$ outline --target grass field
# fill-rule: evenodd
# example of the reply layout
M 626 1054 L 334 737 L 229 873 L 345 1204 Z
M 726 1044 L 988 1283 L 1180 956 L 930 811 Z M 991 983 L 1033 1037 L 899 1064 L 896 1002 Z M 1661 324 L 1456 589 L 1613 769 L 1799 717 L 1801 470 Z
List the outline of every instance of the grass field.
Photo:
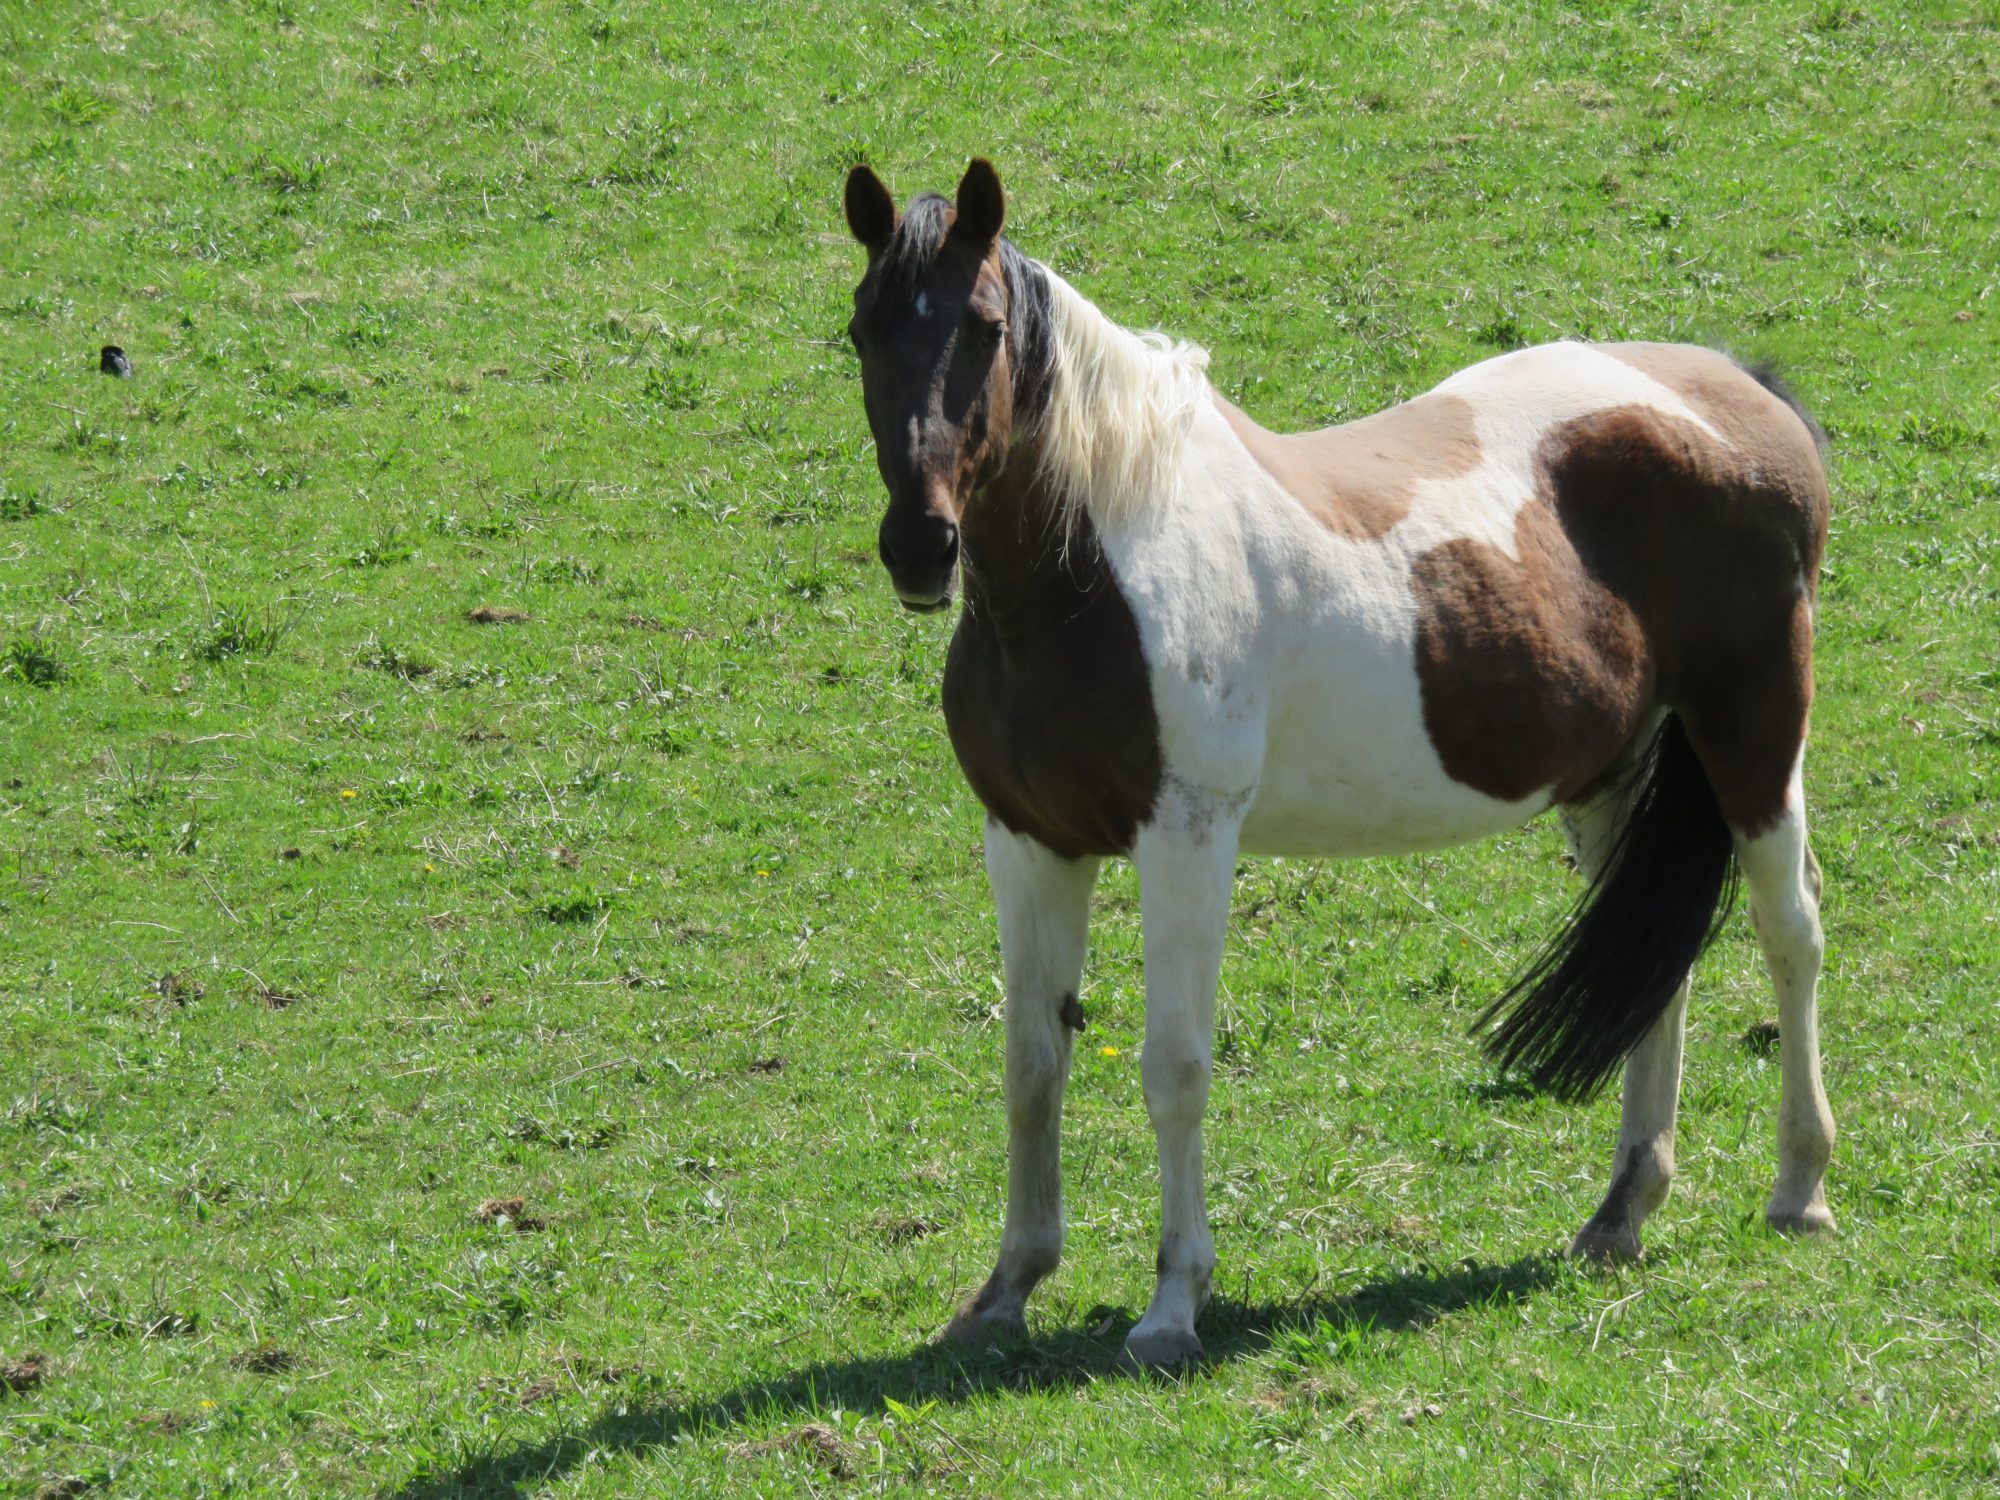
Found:
M 0 9 L 0 1445 L 0 1490 L 57 1495 L 1252 1494 L 1727 1497 L 2000 1494 L 2000 193 L 2000 6 L 1871 4 L 1247 5 L 1224 0 L 780 7 L 192 0 Z M 1102 888 L 1069 1121 L 1070 1250 L 1019 1348 L 960 1355 L 925 1342 L 997 1244 L 1004 1181 L 995 938 L 970 799 L 935 706 L 948 625 L 897 610 L 872 552 L 880 496 L 843 325 L 859 259 L 838 218 L 841 175 L 866 158 L 902 193 L 949 187 L 975 151 L 1007 176 L 1015 238 L 1120 319 L 1206 343 L 1218 385 L 1273 427 L 1359 416 L 1501 348 L 1566 335 L 1704 340 L 1780 361 L 1834 437 L 1836 503 L 1809 785 L 1828 888 L 1827 1080 L 1838 1124 L 1828 1244 L 1765 1235 L 1777 1069 L 1744 1038 L 1771 1007 L 1741 918 L 1696 978 L 1677 1187 L 1635 1271 L 1581 1274 L 1555 1257 L 1605 1185 L 1618 1106 L 1563 1109 L 1489 1075 L 1463 1029 L 1572 899 L 1548 824 L 1453 855 L 1343 866 L 1247 864 L 1226 963 L 1208 1169 L 1221 1266 L 1204 1367 L 1175 1382 L 1119 1374 L 1119 1342 L 1149 1293 L 1157 1202 L 1137 1064 L 1142 1005 L 1135 881 L 1117 869 Z M 102 343 L 130 352 L 129 382 L 95 373 Z

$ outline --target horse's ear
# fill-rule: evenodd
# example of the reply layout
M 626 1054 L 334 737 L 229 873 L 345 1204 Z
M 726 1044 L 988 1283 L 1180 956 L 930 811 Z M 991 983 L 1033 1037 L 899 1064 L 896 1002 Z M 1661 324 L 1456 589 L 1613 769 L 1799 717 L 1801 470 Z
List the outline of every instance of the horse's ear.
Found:
M 872 252 L 879 252 L 887 245 L 896 227 L 899 216 L 890 191 L 870 167 L 858 163 L 851 170 L 846 180 L 844 199 L 847 222 L 855 238 Z
M 1005 199 L 999 176 L 990 162 L 983 158 L 973 158 L 957 188 L 956 209 L 953 231 L 982 248 L 989 246 L 1000 236 L 1005 217 Z

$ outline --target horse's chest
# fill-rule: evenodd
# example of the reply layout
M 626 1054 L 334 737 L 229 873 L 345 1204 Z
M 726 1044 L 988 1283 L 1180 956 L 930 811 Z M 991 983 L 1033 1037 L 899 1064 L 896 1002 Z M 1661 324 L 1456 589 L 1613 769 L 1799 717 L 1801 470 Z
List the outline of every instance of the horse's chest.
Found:
M 1065 858 L 1126 852 L 1157 801 L 1161 779 L 1159 728 L 1149 678 L 1132 612 L 1114 582 L 1044 614 L 1047 622 L 1028 636 L 1004 640 L 975 607 L 967 609 L 953 639 L 944 680 L 943 703 L 952 744 L 968 782 L 991 816 L 1011 831 L 1030 836 Z

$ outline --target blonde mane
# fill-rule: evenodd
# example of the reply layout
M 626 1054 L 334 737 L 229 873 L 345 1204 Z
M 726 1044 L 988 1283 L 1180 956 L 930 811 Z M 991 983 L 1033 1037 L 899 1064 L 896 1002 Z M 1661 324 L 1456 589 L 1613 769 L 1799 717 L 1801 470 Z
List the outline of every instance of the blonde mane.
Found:
M 1029 432 L 1040 448 L 1043 474 L 1060 496 L 1064 523 L 1072 528 L 1081 514 L 1100 524 L 1130 521 L 1151 507 L 1169 502 L 1175 490 L 1185 437 L 1208 392 L 1206 350 L 1157 332 L 1135 333 L 1118 326 L 1052 271 L 1036 266 L 1048 282 L 1053 353 L 1047 397 Z

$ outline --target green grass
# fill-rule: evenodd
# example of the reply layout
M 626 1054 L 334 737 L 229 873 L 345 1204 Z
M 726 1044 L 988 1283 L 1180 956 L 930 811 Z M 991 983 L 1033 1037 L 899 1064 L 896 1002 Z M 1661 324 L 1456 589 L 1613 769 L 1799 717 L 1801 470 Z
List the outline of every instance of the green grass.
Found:
M 0 1484 L 54 1494 L 708 1494 L 1963 1495 L 2000 1489 L 2000 680 L 1999 11 L 1992 5 L 925 5 L 686 9 L 617 1 L 189 4 L 0 10 L 0 1358 Z M 1103 887 L 1069 1120 L 1072 1247 L 1019 1348 L 961 1357 L 923 1342 L 990 1262 L 1003 1201 L 997 959 L 974 804 L 953 767 L 935 702 L 947 627 L 897 610 L 871 553 L 880 497 L 842 324 L 859 259 L 838 218 L 841 174 L 866 158 L 902 193 L 949 187 L 974 151 L 1000 163 L 1019 239 L 1117 317 L 1205 342 L 1219 386 L 1272 426 L 1358 416 L 1504 346 L 1564 335 L 1706 340 L 1779 359 L 1834 436 L 1836 507 L 1809 784 L 1829 895 L 1824 1019 L 1840 1238 L 1803 1246 L 1766 1237 L 1776 1066 L 1742 1038 L 1771 1008 L 1741 920 L 1697 977 L 1677 1187 L 1640 1270 L 1598 1278 L 1553 1258 L 1605 1184 L 1617 1104 L 1563 1110 L 1490 1078 L 1462 1029 L 1571 899 L 1546 825 L 1445 857 L 1245 868 L 1226 967 L 1208 1170 L 1222 1264 L 1206 1368 L 1169 1383 L 1117 1375 L 1118 1342 L 1150 1290 L 1155 1178 L 1136 1065 L 1143 1004 L 1134 880 L 1121 868 Z M 102 343 L 131 353 L 131 381 L 96 374 Z

